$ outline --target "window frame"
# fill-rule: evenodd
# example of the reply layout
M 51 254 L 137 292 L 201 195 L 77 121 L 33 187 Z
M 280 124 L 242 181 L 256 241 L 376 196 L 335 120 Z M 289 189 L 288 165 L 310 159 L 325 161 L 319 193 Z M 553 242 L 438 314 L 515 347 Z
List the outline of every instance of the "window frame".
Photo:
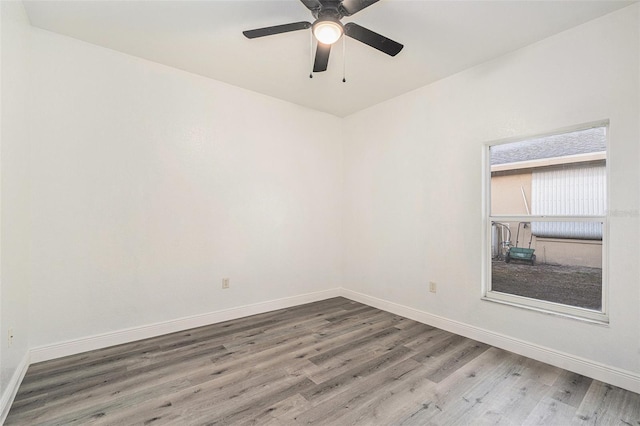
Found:
M 564 128 L 541 134 L 521 136 L 486 142 L 483 147 L 483 242 L 482 259 L 483 267 L 482 300 L 499 303 L 535 311 L 601 324 L 608 324 L 609 320 L 608 286 L 609 244 L 609 225 L 610 163 L 609 159 L 610 143 L 610 124 L 608 119 Z M 605 127 L 606 149 L 605 170 L 606 176 L 607 196 L 604 215 L 574 216 L 532 215 L 491 215 L 491 179 L 490 148 L 493 146 L 523 141 L 531 139 L 563 134 L 601 127 Z M 493 221 L 498 222 L 602 222 L 602 274 L 601 311 L 594 310 L 495 291 L 491 289 L 492 283 L 491 229 Z

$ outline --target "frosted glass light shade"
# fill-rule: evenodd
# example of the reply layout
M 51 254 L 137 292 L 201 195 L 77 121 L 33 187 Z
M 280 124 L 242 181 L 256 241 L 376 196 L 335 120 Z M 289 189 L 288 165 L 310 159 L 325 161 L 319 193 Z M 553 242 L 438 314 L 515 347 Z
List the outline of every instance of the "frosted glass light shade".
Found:
M 332 21 L 320 21 L 315 24 L 313 28 L 313 33 L 316 39 L 320 42 L 324 44 L 332 44 L 339 40 L 343 33 L 342 27 L 339 23 Z

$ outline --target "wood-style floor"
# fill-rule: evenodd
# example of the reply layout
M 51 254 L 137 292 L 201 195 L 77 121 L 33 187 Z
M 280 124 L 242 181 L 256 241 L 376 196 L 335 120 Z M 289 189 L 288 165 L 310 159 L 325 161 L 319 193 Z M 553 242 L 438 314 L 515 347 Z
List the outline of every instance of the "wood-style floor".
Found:
M 32 365 L 25 376 L 5 425 L 59 425 L 90 424 L 146 425 L 257 424 L 272 425 L 307 424 L 340 425 L 450 425 L 489 424 L 512 425 L 640 425 L 640 395 L 361 304 L 342 298 L 336 298 Z

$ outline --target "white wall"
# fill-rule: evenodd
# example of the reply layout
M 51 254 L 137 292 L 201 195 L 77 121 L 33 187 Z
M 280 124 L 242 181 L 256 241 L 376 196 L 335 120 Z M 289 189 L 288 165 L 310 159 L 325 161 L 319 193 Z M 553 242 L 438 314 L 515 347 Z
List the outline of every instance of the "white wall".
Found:
M 28 66 L 29 24 L 21 3 L 1 1 L 0 5 L 1 23 L 1 90 L 2 96 L 0 122 L 0 252 L 1 256 L 0 267 L 0 394 L 2 402 L 10 382 L 18 380 L 20 365 L 25 362 L 28 349 L 28 328 L 29 242 L 29 164 L 28 127 L 26 109 L 28 98 Z M 14 338 L 10 348 L 8 342 L 8 329 L 13 329 Z
M 638 317 L 640 272 L 638 258 L 640 173 L 638 165 L 639 151 L 639 5 L 635 5 L 348 117 L 345 121 L 345 288 L 456 322 L 617 368 L 640 374 L 640 324 Z M 483 228 L 482 157 L 484 143 L 507 137 L 536 134 L 603 119 L 610 119 L 610 217 L 609 274 L 610 325 L 606 327 L 515 308 L 481 300 Z M 438 283 L 438 293 L 428 293 L 428 281 Z
M 36 95 L 29 116 L 32 127 L 32 264 L 30 346 L 34 347 L 266 301 L 340 287 L 341 270 L 341 119 L 42 30 L 33 29 L 33 90 Z M 221 278 L 230 277 L 231 289 L 221 290 Z

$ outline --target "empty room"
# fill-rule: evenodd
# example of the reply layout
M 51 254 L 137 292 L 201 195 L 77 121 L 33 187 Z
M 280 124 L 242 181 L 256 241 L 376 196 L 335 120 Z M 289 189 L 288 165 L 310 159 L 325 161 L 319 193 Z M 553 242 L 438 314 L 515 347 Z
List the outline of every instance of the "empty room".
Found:
M 0 425 L 202 425 L 206 424 L 317 425 L 640 425 L 640 4 L 636 1 L 598 0 L 232 0 L 0 0 Z

